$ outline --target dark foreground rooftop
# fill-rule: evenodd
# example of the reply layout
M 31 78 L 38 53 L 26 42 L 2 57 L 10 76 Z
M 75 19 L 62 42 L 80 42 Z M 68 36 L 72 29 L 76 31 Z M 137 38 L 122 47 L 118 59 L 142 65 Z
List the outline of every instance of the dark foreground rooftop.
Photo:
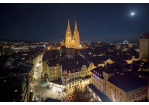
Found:
M 48 97 L 44 102 L 61 102 L 61 100 L 59 100 L 51 98 Z
M 126 92 L 139 88 L 144 86 L 147 85 L 147 82 L 144 81 L 137 76 L 136 76 L 132 74 L 125 74 L 123 75 L 119 75 L 113 76 L 108 79 L 108 81 L 115 85 Z

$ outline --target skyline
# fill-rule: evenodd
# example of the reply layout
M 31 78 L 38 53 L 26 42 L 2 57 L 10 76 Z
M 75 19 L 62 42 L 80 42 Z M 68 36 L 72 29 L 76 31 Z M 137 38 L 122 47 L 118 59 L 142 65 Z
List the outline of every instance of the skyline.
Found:
M 39 4 L 35 3 L 31 4 L 4 4 L 0 3 L 0 23 L 1 21 L 0 29 L 0 33 L 1 39 L 20 40 L 26 40 L 33 41 L 31 40 L 44 41 L 60 41 L 65 38 L 67 28 L 68 20 L 70 21 L 70 28 L 73 35 L 75 21 L 77 21 L 77 25 L 80 37 L 80 41 L 90 41 L 88 42 L 95 41 L 117 41 L 130 40 L 130 39 L 139 41 L 138 40 L 143 34 L 147 30 L 148 32 L 149 27 L 148 25 L 149 21 L 148 19 L 149 15 L 148 11 L 149 7 L 148 3 L 144 4 L 140 3 L 139 4 L 131 3 L 120 4 L 110 3 L 105 4 L 101 3 L 95 4 L 59 4 L 60 3 L 54 4 L 49 3 L 45 4 Z M 132 12 L 135 14 L 132 16 Z

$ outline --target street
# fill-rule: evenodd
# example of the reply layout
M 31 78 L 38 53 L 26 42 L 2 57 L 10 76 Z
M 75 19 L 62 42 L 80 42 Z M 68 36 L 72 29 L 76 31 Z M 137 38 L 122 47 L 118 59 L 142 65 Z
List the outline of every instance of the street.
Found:
M 42 79 L 41 76 L 42 64 L 39 64 L 36 68 L 34 74 L 35 81 L 33 82 L 35 82 L 34 91 L 34 95 L 32 100 L 37 99 L 36 101 L 41 102 L 42 97 L 44 100 L 48 98 L 48 97 L 51 98 L 61 100 L 66 99 L 67 95 L 67 93 L 65 92 L 58 93 L 57 89 L 55 88 L 51 89 L 53 90 L 49 89 L 49 85 L 48 82 L 44 82 L 46 81 Z M 70 93 L 69 91 L 68 93 Z
M 73 91 L 73 88 L 68 90 L 65 92 L 58 92 L 58 89 L 55 87 L 54 86 L 51 90 L 49 87 L 49 83 L 45 80 L 41 78 L 41 76 L 42 64 L 41 64 L 37 65 L 37 66 L 34 73 L 34 79 L 35 77 L 34 84 L 35 82 L 34 91 L 34 95 L 32 99 L 33 101 L 36 100 L 37 102 L 41 102 L 42 97 L 45 101 L 48 97 L 51 98 L 61 100 L 63 102 L 67 100 L 69 93 L 70 95 Z M 85 84 L 82 84 L 81 83 L 80 87 L 81 89 L 81 84 L 82 85 L 82 89 L 84 89 Z

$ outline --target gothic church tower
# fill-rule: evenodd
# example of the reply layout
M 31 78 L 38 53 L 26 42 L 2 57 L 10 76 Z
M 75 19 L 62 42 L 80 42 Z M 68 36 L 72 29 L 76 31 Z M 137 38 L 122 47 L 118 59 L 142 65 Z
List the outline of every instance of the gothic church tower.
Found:
M 72 35 L 71 33 L 69 20 L 68 19 L 68 24 L 66 32 L 65 43 L 65 47 L 67 48 L 71 48 Z
M 75 43 L 75 49 L 79 49 L 80 41 L 79 33 L 77 29 L 77 24 L 75 20 L 75 26 L 73 35 L 73 39 Z
M 67 48 L 72 48 L 79 49 L 80 45 L 79 47 L 80 43 L 80 40 L 79 33 L 77 29 L 77 24 L 75 20 L 75 26 L 73 36 L 71 33 L 70 24 L 68 19 L 68 24 L 66 32 L 65 41 L 63 38 L 61 41 L 61 46 L 65 46 Z

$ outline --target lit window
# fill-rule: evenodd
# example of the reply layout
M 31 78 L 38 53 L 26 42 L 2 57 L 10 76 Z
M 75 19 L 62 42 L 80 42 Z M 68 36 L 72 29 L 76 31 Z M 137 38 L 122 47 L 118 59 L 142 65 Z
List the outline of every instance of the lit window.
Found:
M 141 77 L 139 74 L 139 79 Z
M 17 90 L 14 91 L 17 92 Z
M 57 72 L 56 70 L 55 73 Z
M 56 70 L 56 67 L 55 68 Z
M 6 81 L 7 80 L 4 80 L 4 84 Z

